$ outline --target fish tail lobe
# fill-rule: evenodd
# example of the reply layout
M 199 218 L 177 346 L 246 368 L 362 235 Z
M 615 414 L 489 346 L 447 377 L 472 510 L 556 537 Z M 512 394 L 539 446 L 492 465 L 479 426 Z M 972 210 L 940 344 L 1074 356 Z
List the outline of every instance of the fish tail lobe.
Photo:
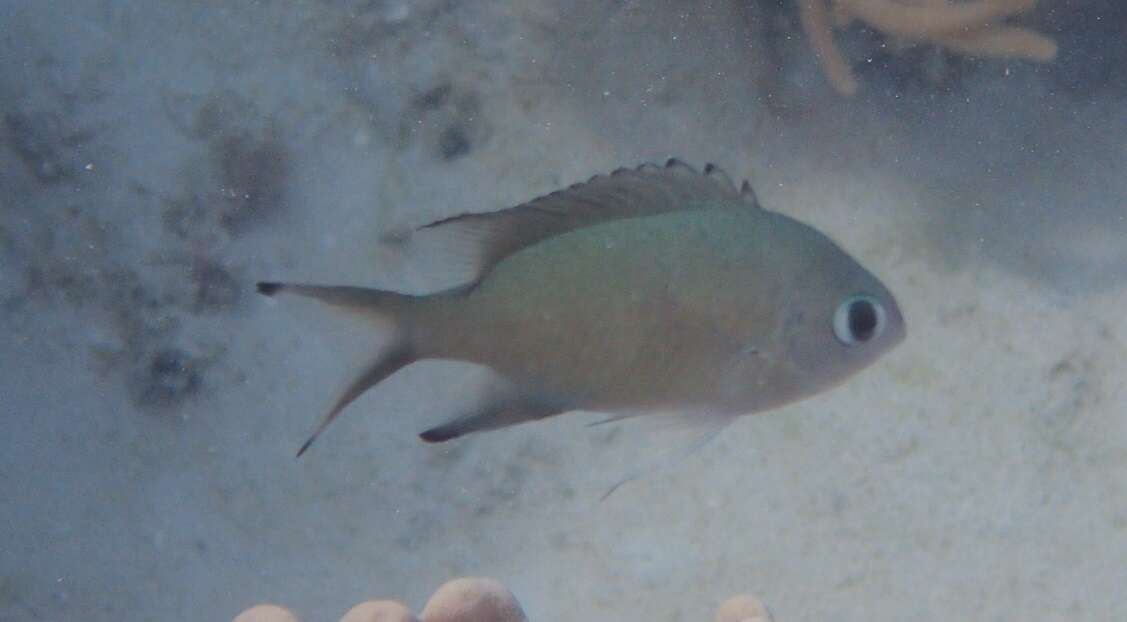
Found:
M 409 315 L 412 307 L 425 297 L 412 296 L 390 291 L 363 287 L 314 285 L 276 282 L 259 282 L 256 286 L 257 292 L 270 298 L 281 294 L 292 294 L 313 299 L 334 308 L 350 314 L 371 319 L 380 319 L 399 323 Z
M 424 312 L 434 296 L 412 296 L 384 290 L 346 286 L 330 286 L 269 282 L 259 282 L 256 291 L 267 296 L 289 293 L 314 299 L 331 307 L 359 317 L 391 325 L 393 332 L 391 343 L 369 362 L 346 387 L 316 426 L 313 432 L 297 453 L 299 457 L 306 452 L 323 431 L 354 401 L 367 391 L 399 370 L 426 356 L 420 354 L 416 338 L 426 327 L 418 325 L 428 314 Z

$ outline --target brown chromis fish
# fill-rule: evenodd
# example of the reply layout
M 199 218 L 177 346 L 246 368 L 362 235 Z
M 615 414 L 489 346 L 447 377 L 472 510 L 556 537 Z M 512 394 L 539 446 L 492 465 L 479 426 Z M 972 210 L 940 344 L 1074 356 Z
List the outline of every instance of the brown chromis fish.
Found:
M 710 165 L 701 173 L 677 160 L 620 170 L 499 212 L 456 216 L 420 228 L 414 237 L 433 236 L 440 250 L 461 249 L 477 275 L 468 284 L 422 297 L 359 287 L 258 283 L 259 293 L 291 292 L 391 324 L 394 335 L 391 342 L 343 392 L 297 455 L 353 400 L 401 368 L 424 358 L 466 361 L 488 366 L 505 380 L 505 389 L 446 423 L 420 433 L 424 441 L 437 442 L 577 410 L 608 413 L 615 419 L 658 412 L 715 420 L 772 409 L 828 389 L 862 370 L 905 338 L 905 324 L 895 299 L 882 283 L 822 233 L 791 218 L 762 208 L 747 182 L 738 189 L 723 171 Z

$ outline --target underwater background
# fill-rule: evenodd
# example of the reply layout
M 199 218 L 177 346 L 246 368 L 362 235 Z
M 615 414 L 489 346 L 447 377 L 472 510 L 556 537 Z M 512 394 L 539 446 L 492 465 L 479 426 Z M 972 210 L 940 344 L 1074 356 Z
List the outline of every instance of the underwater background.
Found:
M 281 602 L 308 620 L 333 619 L 361 600 L 387 595 L 418 605 L 447 578 L 466 574 L 495 576 L 517 594 L 531 620 L 697 620 L 734 592 L 758 594 L 779 620 L 1123 620 L 1127 612 L 1127 288 L 1127 6 L 1113 0 L 1044 0 L 1011 20 L 1056 45 L 1052 58 L 980 57 L 939 40 L 903 41 L 855 19 L 834 34 L 859 88 L 847 94 L 826 78 L 795 0 L 506 2 L 327 0 L 234 2 L 2 1 L 0 31 L 0 404 L 0 620 L 226 620 L 258 601 Z M 378 329 L 255 296 L 253 282 L 273 278 L 426 290 L 433 276 L 387 249 L 380 239 L 447 216 L 500 209 L 613 169 L 673 157 L 700 167 L 711 161 L 752 184 L 764 206 L 815 226 L 841 244 L 894 292 L 907 321 L 908 340 L 848 384 L 794 405 L 738 420 L 685 460 L 600 498 L 662 435 L 631 422 L 589 428 L 597 414 L 570 415 L 428 447 L 415 434 L 445 419 L 480 383 L 482 370 L 456 363 L 421 363 L 368 393 L 299 461 L 293 455 L 350 370 L 384 342 Z

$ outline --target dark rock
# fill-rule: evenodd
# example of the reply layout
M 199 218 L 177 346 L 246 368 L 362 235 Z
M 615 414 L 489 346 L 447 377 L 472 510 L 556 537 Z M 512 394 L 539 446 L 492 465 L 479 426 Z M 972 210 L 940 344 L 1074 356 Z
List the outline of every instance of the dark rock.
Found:
M 226 310 L 234 307 L 238 303 L 241 289 L 240 285 L 233 275 L 223 266 L 211 260 L 201 260 L 193 267 L 192 276 L 195 285 L 194 304 L 195 310 L 201 312 L 210 312 Z
M 138 406 L 149 410 L 175 407 L 199 390 L 201 383 L 201 362 L 187 353 L 177 348 L 165 348 L 154 353 L 146 359 L 138 374 L 134 389 L 134 397 Z
M 218 174 L 224 204 L 220 220 L 222 225 L 233 233 L 237 233 L 256 221 L 264 218 L 281 207 L 290 160 L 288 151 L 278 139 L 268 133 L 263 136 L 244 134 L 228 135 L 216 142 L 213 148 L 213 155 Z
M 443 160 L 451 161 L 467 155 L 471 149 L 471 144 L 469 138 L 463 128 L 458 125 L 451 125 L 441 132 L 438 138 L 438 142 L 439 152 Z

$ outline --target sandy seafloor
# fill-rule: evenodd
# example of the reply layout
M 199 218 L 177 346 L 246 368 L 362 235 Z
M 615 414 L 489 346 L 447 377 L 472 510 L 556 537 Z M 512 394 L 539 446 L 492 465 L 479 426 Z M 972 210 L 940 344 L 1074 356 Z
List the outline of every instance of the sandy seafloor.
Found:
M 365 597 L 392 596 L 418 607 L 441 581 L 463 574 L 493 575 L 515 590 L 533 621 L 707 620 L 723 597 L 750 590 L 769 604 L 779 622 L 902 620 L 1127 620 L 1127 187 L 1127 89 L 1123 75 L 1127 18 L 1115 2 L 1043 2 L 1033 22 L 1058 38 L 1062 54 L 1051 66 L 884 52 L 858 28 L 841 37 L 865 87 L 850 101 L 831 93 L 797 30 L 793 8 L 766 3 L 361 1 L 89 2 L 0 2 L 0 324 L 0 552 L 0 620 L 225 620 L 257 601 L 283 602 L 307 620 L 331 620 Z M 909 339 L 840 389 L 769 414 L 743 418 L 678 466 L 598 497 L 658 440 L 644 424 L 585 428 L 595 415 L 576 414 L 431 447 L 414 437 L 475 395 L 482 373 L 464 364 L 420 363 L 365 396 L 299 461 L 292 454 L 356 365 L 380 343 L 380 333 L 299 304 L 272 303 L 253 294 L 254 280 L 280 278 L 424 290 L 434 277 L 377 243 L 380 236 L 452 214 L 495 210 L 601 172 L 673 156 L 753 180 L 763 203 L 826 231 L 890 286 L 907 317 Z

